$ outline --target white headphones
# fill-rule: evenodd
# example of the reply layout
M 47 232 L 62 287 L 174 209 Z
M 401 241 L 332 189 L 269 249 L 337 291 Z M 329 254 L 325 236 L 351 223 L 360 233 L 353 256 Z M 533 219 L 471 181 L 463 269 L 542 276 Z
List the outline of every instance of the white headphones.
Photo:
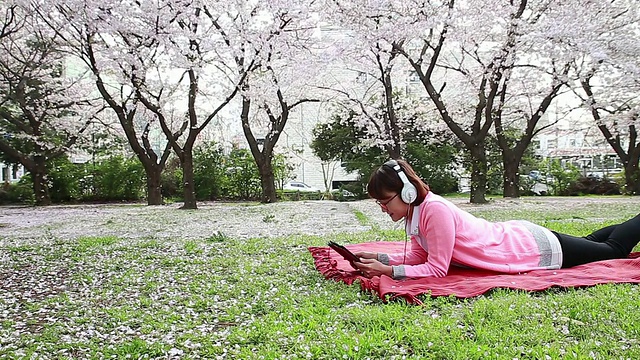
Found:
M 399 177 L 403 183 L 403 187 L 400 193 L 401 198 L 405 204 L 409 204 L 413 203 L 417 198 L 418 193 L 416 187 L 411 183 L 399 164 L 396 160 L 389 160 L 384 165 L 390 167 L 396 171 Z

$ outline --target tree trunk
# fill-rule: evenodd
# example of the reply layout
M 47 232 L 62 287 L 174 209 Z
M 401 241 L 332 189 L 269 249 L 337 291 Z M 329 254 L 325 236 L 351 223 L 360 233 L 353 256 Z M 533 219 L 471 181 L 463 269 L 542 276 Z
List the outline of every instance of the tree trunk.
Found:
M 146 169 L 147 181 L 147 205 L 163 205 L 163 200 L 161 190 L 161 177 L 162 167 L 159 166 L 152 169 Z
M 169 156 L 171 148 L 171 141 L 166 145 L 164 151 L 160 154 L 156 154 L 151 145 L 149 139 L 151 122 L 147 122 L 144 127 L 142 133 L 138 136 L 136 121 L 136 106 L 127 106 L 126 102 L 121 104 L 115 101 L 107 89 L 101 75 L 100 69 L 93 54 L 92 42 L 87 42 L 86 47 L 90 67 L 95 76 L 95 83 L 100 94 L 110 107 L 116 114 L 129 144 L 139 160 L 142 164 L 147 178 L 147 205 L 159 205 L 163 204 L 161 189 L 161 173 Z
M 625 172 L 626 192 L 630 195 L 640 195 L 640 169 L 639 165 L 640 157 L 640 151 L 635 151 L 635 154 L 629 157 L 629 160 L 627 164 L 625 164 Z
M 282 130 L 288 119 L 288 113 L 289 109 L 286 103 L 281 102 L 282 114 L 278 117 L 269 115 L 272 131 L 269 132 L 265 138 L 261 150 L 259 147 L 257 141 L 252 132 L 249 122 L 249 116 L 251 105 L 251 99 L 243 96 L 241 118 L 244 133 L 249 145 L 252 155 L 257 166 L 261 180 L 261 203 L 273 203 L 277 202 L 275 186 L 275 178 L 272 165 L 273 153 L 273 149 L 278 140 L 279 134 Z
M 43 156 L 35 156 L 34 160 L 35 164 L 32 172 L 35 200 L 37 206 L 46 206 L 52 204 L 49 192 L 47 181 L 47 176 L 46 161 Z
M 520 161 L 517 160 L 513 157 L 509 156 L 505 156 L 503 160 L 503 167 L 504 165 L 503 174 L 503 197 L 517 198 L 520 196 L 519 187 L 519 165 Z
M 161 174 L 165 166 L 166 160 L 168 158 L 169 148 L 167 148 L 160 159 L 160 163 L 158 163 L 158 157 L 150 151 L 143 151 L 136 141 L 136 143 L 130 142 L 130 144 L 134 150 L 134 152 L 141 163 L 145 172 L 147 189 L 147 205 L 163 205 L 163 199 L 161 189 Z
M 193 161 L 192 149 L 185 144 L 183 152 L 183 156 L 181 158 L 181 164 L 183 172 L 184 205 L 180 209 L 197 209 L 197 204 L 195 194 L 194 176 Z
M 260 174 L 262 191 L 261 200 L 262 203 L 273 203 L 277 202 L 276 192 L 275 185 L 275 178 L 272 166 L 270 161 L 263 161 L 263 163 L 258 166 Z
M 634 196 L 640 195 L 640 172 L 636 171 L 636 173 L 634 174 L 627 172 L 625 173 L 626 193 L 626 194 L 631 195 L 636 195 Z
M 391 146 L 388 146 L 387 148 L 388 154 L 390 159 L 393 159 L 397 160 L 402 158 L 401 153 L 399 146 L 395 145 Z
M 481 204 L 487 203 L 486 196 L 485 198 L 487 187 L 487 164 L 486 153 L 484 148 L 484 144 L 477 144 L 470 149 L 472 159 L 471 160 L 471 184 L 470 203 Z

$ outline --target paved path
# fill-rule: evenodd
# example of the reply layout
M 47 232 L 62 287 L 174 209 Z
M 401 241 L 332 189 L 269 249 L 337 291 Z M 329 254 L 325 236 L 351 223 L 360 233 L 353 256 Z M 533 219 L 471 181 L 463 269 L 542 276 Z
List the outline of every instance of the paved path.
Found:
M 267 237 L 300 234 L 316 235 L 365 231 L 375 226 L 385 229 L 401 229 L 403 224 L 391 222 L 386 214 L 382 213 L 372 199 L 352 202 L 316 201 L 282 202 L 274 204 L 208 202 L 199 204 L 199 210 L 178 210 L 179 204 L 160 206 L 146 206 L 142 204 L 108 205 L 73 205 L 42 207 L 0 207 L 0 245 L 60 239 L 71 239 L 83 236 L 104 236 L 111 235 L 129 238 L 163 238 L 196 239 L 208 238 L 218 233 L 235 238 Z M 466 198 L 450 199 L 463 209 L 490 219 L 493 213 L 516 219 L 519 212 L 547 214 L 560 211 L 569 212 L 574 211 L 593 219 L 604 217 L 601 209 L 621 208 L 620 213 L 630 214 L 640 211 L 640 197 L 596 198 L 592 197 L 559 198 L 553 197 L 535 197 L 519 199 L 496 198 L 486 205 L 471 205 Z M 361 224 L 356 217 L 356 211 L 364 214 L 368 220 L 368 224 Z

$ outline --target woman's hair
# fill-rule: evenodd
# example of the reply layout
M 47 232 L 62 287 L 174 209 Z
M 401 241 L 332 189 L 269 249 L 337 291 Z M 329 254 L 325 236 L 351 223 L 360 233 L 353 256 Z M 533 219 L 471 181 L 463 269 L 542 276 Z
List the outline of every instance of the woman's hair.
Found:
M 367 191 L 370 197 L 377 199 L 382 199 L 390 193 L 400 193 L 404 185 L 397 172 L 393 167 L 395 165 L 390 161 L 381 166 L 373 172 L 368 182 Z M 395 160 L 407 177 L 409 181 L 416 187 L 417 193 L 417 198 L 411 205 L 418 205 L 422 203 L 430 190 L 429 186 L 421 180 L 409 164 L 403 160 Z

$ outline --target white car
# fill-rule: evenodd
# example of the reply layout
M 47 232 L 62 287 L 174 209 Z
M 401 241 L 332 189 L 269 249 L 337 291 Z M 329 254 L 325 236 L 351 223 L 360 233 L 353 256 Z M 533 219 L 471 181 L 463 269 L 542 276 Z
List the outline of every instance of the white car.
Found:
M 302 182 L 293 181 L 288 183 L 283 186 L 283 190 L 290 190 L 304 192 L 320 192 L 320 189 L 315 188 L 308 185 Z

